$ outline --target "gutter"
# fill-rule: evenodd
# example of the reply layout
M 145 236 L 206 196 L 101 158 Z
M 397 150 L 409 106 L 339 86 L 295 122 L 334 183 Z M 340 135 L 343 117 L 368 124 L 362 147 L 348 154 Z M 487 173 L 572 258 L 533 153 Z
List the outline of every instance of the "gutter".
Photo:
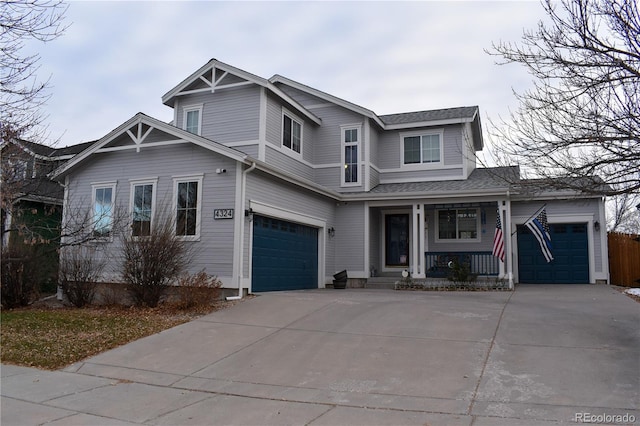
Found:
M 245 225 L 244 222 L 240 228 L 240 234 L 239 241 L 240 239 L 239 252 L 239 263 L 238 284 L 238 296 L 230 296 L 225 299 L 228 301 L 237 300 L 241 300 L 243 296 L 242 288 L 244 263 L 244 233 Z M 241 197 L 241 220 L 244 220 L 244 212 L 246 208 L 246 199 L 245 195 L 246 191 L 246 176 L 258 166 L 254 160 L 249 168 L 243 171 L 241 176 L 242 176 L 241 188 L 239 196 Z

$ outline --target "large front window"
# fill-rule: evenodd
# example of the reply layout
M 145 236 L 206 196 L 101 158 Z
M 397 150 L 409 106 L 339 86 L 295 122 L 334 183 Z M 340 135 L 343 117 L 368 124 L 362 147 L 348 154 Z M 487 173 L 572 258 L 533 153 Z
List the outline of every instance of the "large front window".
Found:
M 301 123 L 297 121 L 289 115 L 285 114 L 283 116 L 283 136 L 282 143 L 284 147 L 288 148 L 297 153 L 301 153 L 302 135 L 302 127 Z
M 182 237 L 188 240 L 197 240 L 200 235 L 200 226 L 202 187 L 202 175 L 195 177 L 174 178 L 175 216 L 175 231 L 177 236 Z
M 403 161 L 405 165 L 412 164 L 436 163 L 441 161 L 441 138 L 439 133 L 434 134 L 414 135 L 403 137 Z
M 154 185 L 150 183 L 147 184 L 141 184 L 133 185 L 133 193 L 132 212 L 133 216 L 132 231 L 132 236 L 150 236 L 153 210 L 153 192 Z
M 177 216 L 176 235 L 183 236 L 192 236 L 196 235 L 197 226 L 198 196 L 198 182 L 194 181 L 192 182 L 182 182 L 178 183 Z
M 478 240 L 478 216 L 477 209 L 450 209 L 448 210 L 438 210 L 438 240 Z
M 110 237 L 113 230 L 113 224 L 115 188 L 115 184 L 111 184 L 109 185 L 97 185 L 93 187 L 93 236 L 101 238 L 106 237 Z

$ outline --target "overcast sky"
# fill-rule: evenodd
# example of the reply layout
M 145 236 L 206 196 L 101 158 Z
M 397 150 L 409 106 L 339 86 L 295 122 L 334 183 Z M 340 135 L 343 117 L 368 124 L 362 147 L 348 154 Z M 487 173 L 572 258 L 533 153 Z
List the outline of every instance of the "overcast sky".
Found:
M 46 108 L 51 139 L 60 138 L 62 146 L 98 139 L 140 111 L 166 122 L 172 120 L 172 110 L 162 104 L 160 97 L 212 58 L 265 78 L 279 74 L 382 114 L 473 105 L 479 105 L 485 130 L 489 127 L 489 118 L 495 120 L 518 106 L 511 90 L 521 91 L 531 86 L 530 77 L 519 65 L 498 66 L 495 59 L 484 52 L 496 41 L 520 41 L 524 29 L 534 29 L 544 14 L 538 1 L 346 2 L 83 2 L 71 1 L 65 21 L 71 25 L 63 37 L 46 44 L 29 44 L 28 48 L 41 54 L 40 77 L 51 77 L 51 98 Z

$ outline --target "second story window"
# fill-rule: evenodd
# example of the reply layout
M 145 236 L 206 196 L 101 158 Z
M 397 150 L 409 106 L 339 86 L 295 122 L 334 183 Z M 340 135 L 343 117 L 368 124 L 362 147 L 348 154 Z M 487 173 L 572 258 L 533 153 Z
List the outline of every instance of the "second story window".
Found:
M 184 110 L 183 126 L 184 130 L 194 134 L 200 135 L 201 133 L 202 110 L 202 106 L 194 106 L 190 107 L 185 107 Z
M 416 164 L 428 164 L 441 162 L 441 133 L 435 133 L 433 134 L 412 135 L 403 137 L 403 165 Z
M 288 148 L 297 153 L 301 153 L 302 137 L 302 124 L 291 116 L 285 113 L 283 116 L 283 132 L 282 145 Z
M 360 138 L 360 127 L 342 127 L 341 132 L 342 136 L 343 156 L 343 163 L 344 167 L 342 181 L 343 186 L 347 186 L 359 183 L 359 172 Z

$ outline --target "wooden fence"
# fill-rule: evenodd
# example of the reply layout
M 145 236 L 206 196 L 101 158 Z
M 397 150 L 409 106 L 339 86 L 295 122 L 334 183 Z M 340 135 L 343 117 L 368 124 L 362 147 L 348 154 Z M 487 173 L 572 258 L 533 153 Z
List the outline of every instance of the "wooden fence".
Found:
M 630 287 L 640 287 L 640 235 L 617 233 L 608 233 L 608 240 L 610 277 L 611 284 Z

